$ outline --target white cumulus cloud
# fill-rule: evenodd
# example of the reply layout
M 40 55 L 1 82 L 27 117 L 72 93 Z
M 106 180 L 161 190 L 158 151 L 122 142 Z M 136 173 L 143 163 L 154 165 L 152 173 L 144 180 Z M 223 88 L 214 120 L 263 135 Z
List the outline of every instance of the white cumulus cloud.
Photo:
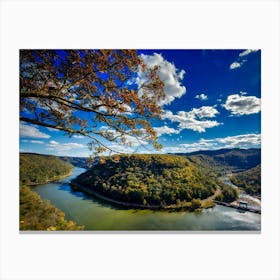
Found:
M 257 49 L 248 49 L 239 53 L 237 60 L 232 63 L 231 64 L 229 68 L 232 70 L 238 68 L 239 68 L 248 60 L 243 58 L 254 52 L 260 51 Z
M 185 129 L 189 129 L 194 131 L 203 132 L 208 128 L 211 128 L 222 124 L 214 120 L 210 120 L 207 118 L 213 118 L 219 113 L 216 108 L 209 106 L 203 106 L 199 108 L 194 108 L 190 111 L 186 112 L 187 111 L 180 111 L 176 113 L 178 114 L 173 114 L 173 112 L 169 111 L 165 111 L 164 115 L 163 113 L 163 118 L 171 120 L 173 122 L 178 122 L 179 124 L 179 128 L 180 130 Z
M 20 135 L 21 137 L 32 138 L 50 138 L 50 135 L 46 134 L 42 132 L 37 128 L 33 126 L 28 125 L 25 123 L 20 123 Z
M 216 141 L 221 144 L 223 144 L 226 146 L 224 147 L 232 148 L 234 147 L 247 148 L 250 146 L 257 146 L 261 144 L 261 135 L 259 134 L 242 134 L 244 135 L 230 136 L 223 138 L 216 138 Z
M 80 144 L 71 142 L 67 143 L 60 143 L 56 141 L 52 140 L 45 146 L 47 146 L 47 150 L 49 150 L 54 151 L 59 153 L 72 150 L 85 148 L 87 146 Z
M 113 143 L 106 146 L 111 149 L 112 150 L 113 150 L 112 154 L 115 154 L 115 152 L 129 154 L 129 153 L 133 153 L 135 152 L 135 148 L 129 147 L 122 144 L 117 143 Z M 106 151 L 101 154 L 105 155 L 109 155 L 111 153 L 108 151 Z
M 177 130 L 173 128 L 168 127 L 168 126 L 165 125 L 161 127 L 153 127 L 153 128 L 156 132 L 158 137 L 162 136 L 160 135 L 168 134 L 168 135 L 172 134 L 176 134 L 180 133 L 181 130 Z
M 44 142 L 39 140 L 23 140 L 21 141 L 27 143 L 40 144 L 44 144 Z
M 169 104 L 174 101 L 175 98 L 179 98 L 183 96 L 186 92 L 186 87 L 180 84 L 184 77 L 185 70 L 180 70 L 180 71 L 176 68 L 174 64 L 164 59 L 161 54 L 155 53 L 152 55 L 147 55 L 141 54 L 140 56 L 148 68 L 152 68 L 156 66 L 159 66 L 158 74 L 160 78 L 164 81 L 165 86 L 164 88 L 166 95 L 165 99 L 161 101 L 159 105 L 164 105 Z M 147 82 L 147 72 L 139 71 L 136 80 L 137 85 L 140 87 L 143 83 Z M 141 89 L 140 92 L 141 94 Z
M 244 51 L 239 54 L 239 57 L 243 57 L 248 55 L 253 52 L 257 52 L 259 50 L 257 49 L 248 49 Z
M 199 95 L 194 96 L 196 97 L 195 98 L 202 100 L 207 100 L 208 98 L 208 96 L 203 93 Z
M 234 62 L 230 65 L 230 69 L 233 69 L 241 67 L 243 63 L 239 62 Z
M 256 97 L 257 96 L 245 96 L 241 92 L 241 95 L 237 94 L 229 95 L 226 100 L 225 104 L 221 105 L 227 110 L 230 111 L 232 116 L 248 115 L 252 114 L 259 113 L 261 109 L 261 99 Z
M 99 132 L 101 133 L 109 139 L 111 138 L 112 140 L 113 138 L 116 143 L 116 145 L 121 145 L 125 147 L 131 146 L 132 147 L 137 147 L 141 145 L 147 145 L 148 143 L 147 141 L 140 139 L 142 136 L 139 137 L 139 140 L 138 138 L 128 134 L 122 134 L 122 133 L 115 130 L 116 129 L 109 128 L 106 126 L 102 126 L 99 128 Z M 127 145 L 123 144 L 121 141 L 122 136 L 124 136 L 126 140 Z M 127 131 L 127 133 L 130 133 L 130 131 Z
M 181 149 L 181 152 L 190 152 L 202 150 L 213 150 L 225 148 L 245 148 L 243 149 L 252 148 L 256 148 L 260 147 L 261 143 L 261 135 L 259 134 L 243 134 L 241 135 L 229 136 L 222 138 L 204 139 L 202 138 L 198 141 L 194 143 L 184 144 L 180 144 L 178 148 L 176 149 Z

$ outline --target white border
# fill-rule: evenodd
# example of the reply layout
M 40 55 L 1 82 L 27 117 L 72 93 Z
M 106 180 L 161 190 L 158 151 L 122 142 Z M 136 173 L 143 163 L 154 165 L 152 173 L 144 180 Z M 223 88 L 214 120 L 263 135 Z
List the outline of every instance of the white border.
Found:
M 1 279 L 190 279 L 279 279 L 279 240 L 280 236 L 279 227 L 279 111 L 279 1 L 150 1 L 99 1 L 7 1 L 1 1 L 1 116 L 1 177 L 1 245 Z M 198 48 L 262 48 L 262 158 L 263 182 L 262 234 L 169 234 L 118 234 L 114 235 L 74 234 L 29 234 L 19 234 L 18 229 L 18 61 L 18 49 L 23 48 L 181 48 L 185 49 Z

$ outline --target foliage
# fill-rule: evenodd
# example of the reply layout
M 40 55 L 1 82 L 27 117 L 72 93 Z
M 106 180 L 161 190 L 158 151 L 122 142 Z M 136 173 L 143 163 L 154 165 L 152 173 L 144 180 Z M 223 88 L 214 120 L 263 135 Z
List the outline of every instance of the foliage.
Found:
M 219 161 L 222 164 L 226 164 L 232 167 L 233 170 L 243 170 L 251 168 L 255 166 L 260 163 L 261 157 L 261 150 L 259 149 L 232 149 L 224 153 L 220 154 L 214 156 L 215 160 Z
M 261 157 L 261 149 L 221 149 L 219 150 L 200 151 L 187 154 L 178 154 L 184 156 L 185 156 L 192 162 L 199 167 L 205 170 L 208 176 L 214 178 L 221 175 L 232 171 L 245 170 L 253 167 L 260 163 Z
M 63 212 L 56 208 L 47 201 L 41 199 L 39 195 L 32 191 L 31 191 L 30 187 L 22 186 L 20 189 L 20 230 L 82 230 L 84 226 L 78 226 L 72 221 L 68 221 L 64 219 L 65 214 Z
M 131 136 L 138 140 L 152 143 L 155 148 L 160 148 L 155 132 L 150 123 L 151 119 L 160 118 L 162 110 L 158 103 L 165 97 L 164 86 L 158 75 L 158 66 L 150 69 L 143 63 L 136 50 L 20 50 L 20 105 L 21 109 L 20 120 L 30 123 L 65 131 L 68 135 L 79 134 L 89 137 L 92 141 L 89 145 L 97 153 L 102 152 L 107 149 L 112 150 L 103 140 L 114 141 L 124 144 L 131 144 Z M 135 81 L 140 70 L 146 78 L 144 84 L 136 84 Z M 99 126 L 105 126 L 109 128 L 102 130 Z
M 206 208 L 204 209 L 208 208 L 211 208 L 215 206 L 215 204 L 213 200 L 205 200 L 201 202 L 202 208 Z
M 20 184 L 27 185 L 42 184 L 51 181 L 57 180 L 71 172 L 73 168 L 73 166 L 65 162 L 54 156 L 43 155 L 35 154 L 26 154 L 20 153 Z
M 198 199 L 192 199 L 191 204 L 191 209 L 197 209 L 201 207 L 201 201 L 198 197 Z
M 214 179 L 221 175 L 230 171 L 232 169 L 226 164 L 222 164 L 220 163 L 211 156 L 202 154 L 199 154 L 195 155 L 187 156 L 188 159 L 194 164 L 200 168 L 203 169 L 206 174 L 210 177 Z
M 76 225 L 73 221 L 68 221 L 64 219 L 65 214 L 45 200 L 42 200 L 39 195 L 34 192 L 28 187 L 24 185 L 30 185 L 49 182 L 50 181 L 56 180 L 68 174 L 72 171 L 73 166 L 65 162 L 54 156 L 31 154 L 20 154 L 20 230 L 81 230 L 84 228 Z
M 222 193 L 218 195 L 217 195 L 215 199 L 219 201 L 228 202 L 228 203 L 231 202 L 235 201 L 238 198 L 239 194 L 239 193 L 237 189 L 225 184 L 221 182 L 219 182 L 219 185 L 222 191 Z
M 111 157 L 106 158 L 105 163 L 100 162 L 91 169 L 77 177 L 74 181 L 95 191 L 108 197 L 119 201 L 147 205 L 156 205 L 167 206 L 173 204 L 181 205 L 182 203 L 191 202 L 193 198 L 205 199 L 213 194 L 216 189 L 216 183 L 207 177 L 187 159 L 183 157 L 171 155 L 144 155 L 137 154 L 133 155 L 121 155 L 117 162 Z
M 257 166 L 246 171 L 237 173 L 232 175 L 230 179 L 232 183 L 244 189 L 247 193 L 252 194 L 261 194 L 261 164 L 257 165 Z
M 90 164 L 89 162 L 89 158 L 83 157 L 75 157 L 63 156 L 59 156 L 58 158 L 65 162 L 66 162 L 76 167 L 85 168 L 85 169 L 89 168 Z
M 261 149 L 220 149 L 222 150 L 201 151 L 185 154 L 181 154 L 190 160 L 193 164 L 202 169 L 207 175 L 218 183 L 222 190 L 222 194 L 219 195 L 214 199 L 222 201 L 229 202 L 236 200 L 238 196 L 238 190 L 226 185 L 219 181 L 218 177 L 229 172 L 247 169 L 260 163 L 261 157 Z M 260 194 L 261 189 L 260 164 L 256 167 L 243 172 L 236 173 L 231 177 L 231 181 L 238 186 L 245 189 L 245 191 L 251 194 Z

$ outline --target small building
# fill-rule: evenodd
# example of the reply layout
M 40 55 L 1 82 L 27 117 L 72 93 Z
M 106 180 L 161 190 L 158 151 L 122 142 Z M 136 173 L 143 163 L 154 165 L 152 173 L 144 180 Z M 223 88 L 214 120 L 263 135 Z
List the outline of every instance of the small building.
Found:
M 239 208 L 246 209 L 248 208 L 248 203 L 244 201 L 239 201 L 238 206 Z

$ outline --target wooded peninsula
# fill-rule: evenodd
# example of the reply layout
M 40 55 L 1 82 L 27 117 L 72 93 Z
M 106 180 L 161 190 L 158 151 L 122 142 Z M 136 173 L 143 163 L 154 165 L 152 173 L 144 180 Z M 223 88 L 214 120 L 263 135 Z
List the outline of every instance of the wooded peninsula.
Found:
M 235 200 L 238 195 L 236 190 L 228 187 L 215 179 L 205 175 L 203 171 L 192 163 L 185 157 L 173 155 L 150 155 L 119 155 L 117 159 L 110 157 L 105 158 L 103 162 L 96 164 L 93 168 L 82 174 L 72 181 L 72 185 L 74 189 L 99 194 L 121 204 L 135 207 L 136 206 L 143 208 L 187 208 L 192 209 L 213 206 L 213 203 L 203 203 L 204 200 L 213 195 L 219 190 L 221 200 L 231 201 Z M 82 186 L 85 188 L 78 188 Z

